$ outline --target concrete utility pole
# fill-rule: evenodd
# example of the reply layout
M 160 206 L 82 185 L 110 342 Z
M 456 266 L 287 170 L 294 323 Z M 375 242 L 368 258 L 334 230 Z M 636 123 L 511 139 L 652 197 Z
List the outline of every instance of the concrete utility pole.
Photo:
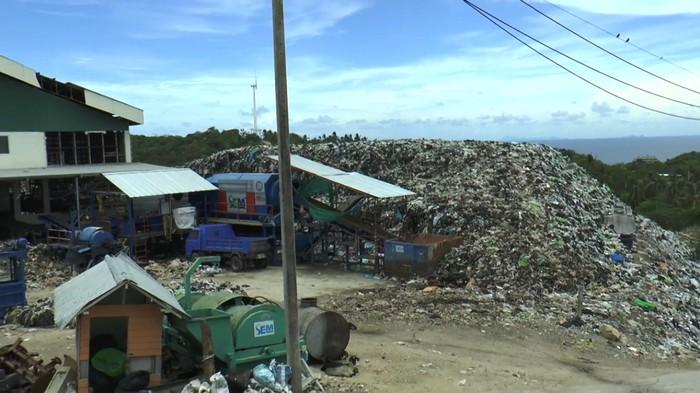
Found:
M 257 114 L 256 103 L 256 93 L 258 85 L 257 84 L 257 78 L 256 76 L 254 84 L 251 85 L 251 86 L 253 93 L 253 133 L 258 134 Z
M 281 185 L 280 192 L 282 223 L 281 221 L 284 295 L 287 329 L 286 333 L 287 363 L 292 369 L 292 389 L 294 393 L 301 393 L 301 365 L 299 339 L 299 326 L 297 296 L 296 264 L 294 230 L 293 203 L 290 157 L 289 124 L 286 69 L 286 56 L 284 26 L 284 13 L 283 0 L 272 0 L 275 76 L 277 125 L 279 154 L 279 176 Z

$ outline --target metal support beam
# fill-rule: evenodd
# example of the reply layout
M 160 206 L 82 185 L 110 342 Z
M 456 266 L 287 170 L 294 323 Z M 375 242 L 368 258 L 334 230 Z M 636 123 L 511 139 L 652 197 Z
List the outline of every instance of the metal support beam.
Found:
M 79 181 L 79 177 L 75 177 L 75 190 L 76 210 L 76 214 L 77 214 L 76 218 L 77 228 L 74 229 L 80 229 L 81 227 L 80 217 L 81 215 L 80 198 Z
M 51 212 L 50 195 L 50 191 L 49 180 L 50 179 L 46 178 L 41 180 L 42 184 L 42 195 L 43 209 L 42 209 L 44 214 L 48 214 Z
M 302 372 L 301 365 L 299 339 L 299 327 L 297 293 L 296 264 L 294 230 L 294 218 L 290 156 L 289 125 L 286 67 L 286 55 L 284 25 L 284 11 L 283 0 L 272 0 L 275 74 L 277 126 L 278 133 L 281 215 L 282 249 L 283 267 L 284 299 L 287 327 L 286 337 L 287 355 L 287 363 L 292 369 L 292 392 L 297 393 L 302 393 L 301 376 Z

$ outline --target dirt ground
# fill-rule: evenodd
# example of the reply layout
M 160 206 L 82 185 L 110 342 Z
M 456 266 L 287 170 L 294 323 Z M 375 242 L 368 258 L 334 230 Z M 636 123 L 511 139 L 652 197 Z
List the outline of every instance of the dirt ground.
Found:
M 559 335 L 515 327 L 481 329 L 477 327 L 450 328 L 403 324 L 398 325 L 379 320 L 359 326 L 352 334 L 348 350 L 360 358 L 358 375 L 343 382 L 366 387 L 370 392 L 485 392 L 666 393 L 698 392 L 700 384 L 700 362 L 694 360 L 681 363 L 617 358 L 602 340 L 585 347 L 565 344 Z M 336 269 L 303 267 L 298 270 L 298 297 L 322 297 L 391 284 L 386 281 L 372 279 L 358 273 L 346 273 Z M 11 343 L 18 337 L 24 338 L 26 347 L 41 354 L 45 358 L 75 353 L 73 330 L 37 329 L 3 326 L 0 330 L 0 345 Z M 241 285 L 252 295 L 263 296 L 275 301 L 282 301 L 282 276 L 280 267 L 271 267 L 265 270 L 240 273 L 225 272 L 216 276 L 215 281 L 229 280 Z M 30 298 L 47 292 L 45 288 L 30 294 Z

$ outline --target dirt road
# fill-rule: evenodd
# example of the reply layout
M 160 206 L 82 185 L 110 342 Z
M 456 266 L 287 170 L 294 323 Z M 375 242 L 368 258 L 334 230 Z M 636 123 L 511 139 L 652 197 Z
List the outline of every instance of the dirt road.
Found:
M 603 344 L 584 348 L 563 345 L 559 335 L 522 328 L 437 327 L 389 323 L 380 320 L 360 325 L 352 335 L 349 351 L 359 356 L 359 375 L 343 380 L 344 384 L 362 384 L 371 392 L 405 393 L 412 392 L 483 392 L 672 393 L 698 392 L 700 384 L 700 362 L 695 360 L 682 363 L 620 359 Z M 351 274 L 328 268 L 314 269 L 300 267 L 298 280 L 300 297 L 315 296 L 321 297 L 384 285 L 388 282 L 369 279 L 361 274 Z M 24 343 L 31 350 L 40 353 L 46 358 L 75 352 L 73 330 L 11 328 L 5 326 L 0 328 L 0 345 L 6 344 L 21 336 L 29 340 Z M 264 296 L 276 301 L 282 301 L 281 269 L 276 266 L 262 271 L 239 273 L 225 273 L 215 276 L 216 281 L 230 280 L 237 284 L 248 285 L 246 289 L 251 295 Z

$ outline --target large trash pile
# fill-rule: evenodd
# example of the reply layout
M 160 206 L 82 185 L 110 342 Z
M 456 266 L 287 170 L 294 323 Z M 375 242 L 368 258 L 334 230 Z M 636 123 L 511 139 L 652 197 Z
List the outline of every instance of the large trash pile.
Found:
M 620 326 L 623 331 L 635 331 L 657 345 L 697 350 L 700 333 L 700 267 L 693 259 L 692 250 L 673 233 L 642 217 L 636 217 L 637 231 L 633 248 L 626 248 L 615 233 L 604 225 L 604 218 L 619 200 L 611 191 L 553 148 L 534 144 L 467 141 L 399 140 L 294 146 L 293 153 L 348 171 L 356 171 L 412 190 L 418 195 L 406 201 L 375 201 L 365 206 L 363 213 L 368 217 L 380 217 L 383 227 L 399 235 L 427 232 L 462 236 L 465 242 L 445 257 L 439 268 L 439 283 L 460 289 L 469 288 L 535 301 L 560 294 L 572 295 L 581 287 L 596 310 L 595 319 L 627 325 L 630 320 L 638 325 Z M 204 176 L 219 172 L 271 172 L 276 164 L 266 156 L 276 153 L 275 148 L 258 146 L 222 151 L 188 165 Z M 653 303 L 655 310 L 642 311 L 635 301 Z M 612 262 L 611 257 L 616 252 L 624 257 L 624 263 Z

